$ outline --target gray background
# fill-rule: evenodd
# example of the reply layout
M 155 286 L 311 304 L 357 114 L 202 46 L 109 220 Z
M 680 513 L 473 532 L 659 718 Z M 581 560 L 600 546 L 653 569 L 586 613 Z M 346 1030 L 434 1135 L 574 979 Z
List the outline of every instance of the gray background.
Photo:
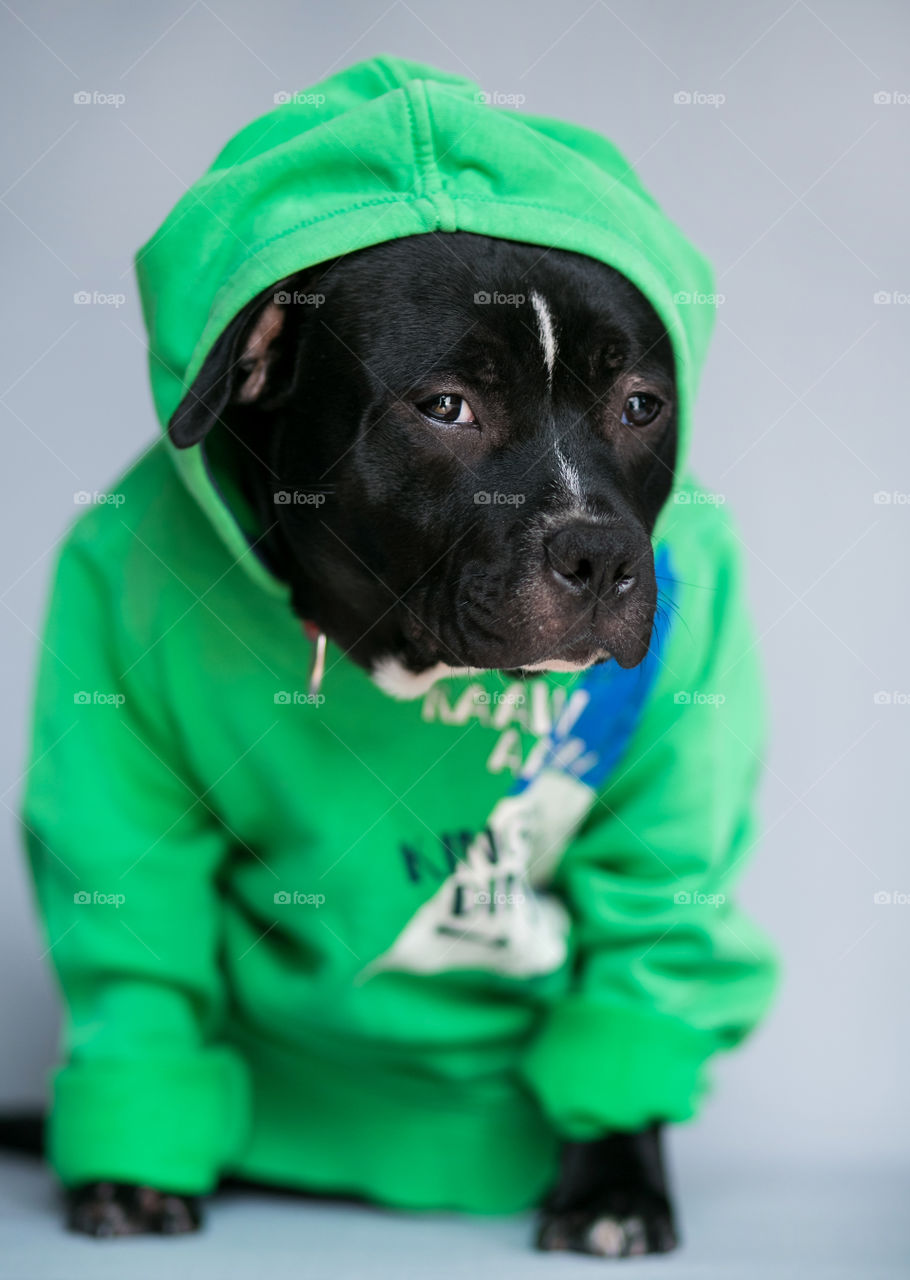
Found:
M 0 1106 L 40 1101 L 59 1016 L 21 861 L 15 817 L 26 748 L 27 706 L 52 553 L 82 491 L 105 490 L 154 432 L 131 256 L 237 127 L 333 70 L 382 50 L 472 75 L 489 91 L 523 95 L 527 111 L 569 117 L 614 138 L 670 213 L 715 263 L 723 302 L 701 396 L 693 458 L 701 476 L 738 514 L 773 699 L 774 736 L 763 794 L 765 838 L 744 882 L 742 899 L 778 939 L 788 979 L 773 1017 L 745 1048 L 718 1067 L 716 1092 L 699 1122 L 676 1133 L 673 1146 L 696 1250 L 708 1268 L 784 1261 L 801 1273 L 813 1258 L 828 1274 L 875 1275 L 907 1253 L 884 1190 L 908 1187 L 907 986 L 910 905 L 905 809 L 910 683 L 905 657 L 910 476 L 904 390 L 910 315 L 906 179 L 910 130 L 909 14 L 904 4 L 781 0 L 746 5 L 518 0 L 305 5 L 288 0 L 59 4 L 14 0 L 3 7 L 3 339 L 0 349 L 5 479 L 0 540 L 3 826 Z M 446 1275 L 531 1265 L 518 1238 L 486 1223 L 447 1224 Z M 324 1251 L 323 1275 L 358 1271 L 377 1215 L 307 1209 L 306 1230 Z M 104 1274 L 115 1259 L 78 1242 L 53 1256 L 19 1237 L 16 1276 Z M 225 1243 L 248 1274 L 256 1212 L 217 1215 L 224 1229 L 166 1256 L 192 1269 Z M 6 1212 L 53 1238 L 49 1188 L 37 1173 L 11 1178 Z M 416 1249 L 414 1225 L 382 1218 L 382 1249 Z M 125 295 L 122 305 L 73 302 L 78 291 Z M 74 102 L 78 93 L 126 95 L 121 105 Z M 725 95 L 721 105 L 674 100 L 678 94 Z M 691 1253 L 660 1265 L 694 1275 Z M 548 1275 L 585 1264 L 550 1260 Z

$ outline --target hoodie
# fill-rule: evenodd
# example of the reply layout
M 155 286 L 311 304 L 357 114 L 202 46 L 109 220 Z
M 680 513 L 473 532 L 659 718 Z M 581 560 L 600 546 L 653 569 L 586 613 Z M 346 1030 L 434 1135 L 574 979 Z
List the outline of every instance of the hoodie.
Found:
M 229 1173 L 285 1185 L 358 1194 L 395 1206 L 505 1213 L 535 1204 L 556 1177 L 560 1142 L 694 1116 L 708 1087 L 708 1060 L 741 1041 L 765 1013 L 776 981 L 773 948 L 730 897 L 756 836 L 754 792 L 763 746 L 763 697 L 736 536 L 721 502 L 695 484 L 685 465 L 695 387 L 713 320 L 712 273 L 605 138 L 575 125 L 494 108 L 468 79 L 380 56 L 338 73 L 253 122 L 234 137 L 137 256 L 155 406 L 163 428 L 228 321 L 263 288 L 309 265 L 399 236 L 459 230 L 575 250 L 619 269 L 647 296 L 673 339 L 679 394 L 680 456 L 675 486 L 654 534 L 662 601 L 661 642 L 634 671 L 613 664 L 515 682 L 497 671 L 444 678 L 419 701 L 395 702 L 330 643 L 323 700 L 306 694 L 307 642 L 289 606 L 289 588 L 274 576 L 200 445 L 178 452 L 163 435 L 69 531 L 57 559 L 39 666 L 22 823 L 36 892 L 66 1011 L 48 1125 L 50 1162 L 65 1185 L 110 1178 L 203 1194 Z

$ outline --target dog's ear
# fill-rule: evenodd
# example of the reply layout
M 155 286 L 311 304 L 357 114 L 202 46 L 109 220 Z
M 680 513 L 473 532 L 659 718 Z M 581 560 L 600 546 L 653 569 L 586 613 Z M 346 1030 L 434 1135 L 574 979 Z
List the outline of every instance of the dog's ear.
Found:
M 279 354 L 279 339 L 284 331 L 288 310 L 277 287 L 254 299 L 232 320 L 213 345 L 193 383 L 170 419 L 168 430 L 170 438 L 178 448 L 187 448 L 201 441 L 232 403 L 248 405 L 260 400 L 269 382 L 269 373 Z

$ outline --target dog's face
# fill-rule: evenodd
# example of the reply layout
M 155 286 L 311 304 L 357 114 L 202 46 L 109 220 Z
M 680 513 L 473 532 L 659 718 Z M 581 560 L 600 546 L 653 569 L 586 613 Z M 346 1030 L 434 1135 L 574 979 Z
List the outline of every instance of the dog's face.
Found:
M 393 693 L 418 693 L 447 668 L 575 669 L 612 657 L 625 668 L 638 664 L 648 650 L 657 600 L 650 532 L 671 487 L 676 450 L 675 380 L 670 339 L 640 291 L 614 270 L 580 255 L 462 233 L 437 233 L 390 241 L 299 274 L 250 304 L 223 334 L 170 424 L 175 444 L 198 442 L 216 421 L 260 516 L 274 528 L 265 543 L 275 566 L 291 584 L 294 611 L 315 623 Z

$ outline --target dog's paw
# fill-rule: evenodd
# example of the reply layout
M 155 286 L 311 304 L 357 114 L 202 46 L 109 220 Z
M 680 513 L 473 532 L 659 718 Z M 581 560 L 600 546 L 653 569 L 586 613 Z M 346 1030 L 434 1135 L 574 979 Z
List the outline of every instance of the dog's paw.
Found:
M 100 1238 L 150 1234 L 177 1235 L 199 1230 L 202 1219 L 198 1198 L 160 1191 L 150 1187 L 118 1182 L 99 1181 L 83 1185 L 68 1192 L 67 1226 L 70 1230 Z
M 670 1210 L 664 1205 L 656 1204 L 653 1199 L 622 1193 L 607 1194 L 597 1208 L 555 1211 L 543 1209 L 538 1220 L 536 1247 L 544 1251 L 568 1251 L 610 1258 L 618 1258 L 670 1252 L 677 1246 L 678 1241 Z

